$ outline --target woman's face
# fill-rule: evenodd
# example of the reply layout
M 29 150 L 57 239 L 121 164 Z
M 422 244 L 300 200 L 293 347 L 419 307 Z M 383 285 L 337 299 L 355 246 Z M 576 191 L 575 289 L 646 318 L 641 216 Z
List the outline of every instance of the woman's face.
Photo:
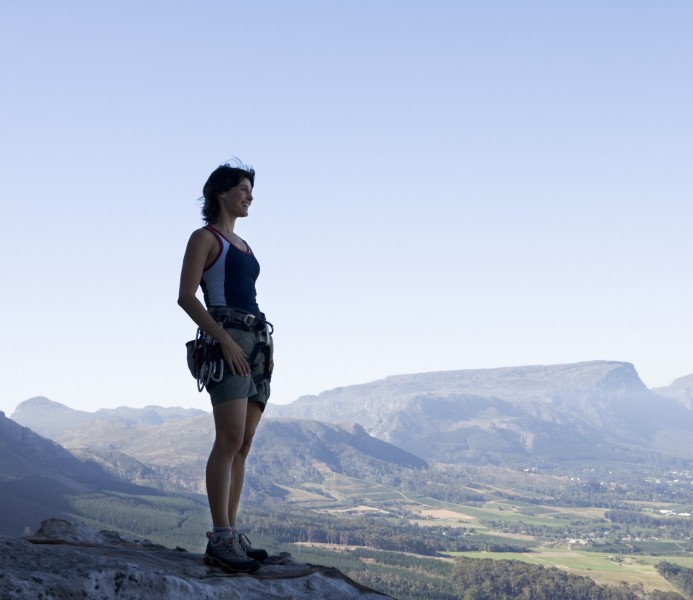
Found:
M 226 191 L 219 194 L 218 198 L 221 208 L 227 212 L 230 216 L 237 217 L 244 217 L 248 216 L 248 210 L 253 200 L 252 191 L 252 186 L 248 178 L 242 178 L 238 184 Z

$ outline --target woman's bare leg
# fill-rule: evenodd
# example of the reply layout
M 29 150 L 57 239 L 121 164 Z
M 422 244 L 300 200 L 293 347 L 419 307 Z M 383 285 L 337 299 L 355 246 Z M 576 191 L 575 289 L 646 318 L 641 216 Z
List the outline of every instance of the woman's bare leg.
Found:
M 247 399 L 225 401 L 213 407 L 216 436 L 214 444 L 207 463 L 206 472 L 206 484 L 209 504 L 214 527 L 222 527 L 230 525 L 229 518 L 230 492 L 232 488 L 234 465 L 244 442 L 248 403 Z
M 247 406 L 245 421 L 245 429 L 242 444 L 233 461 L 231 472 L 230 486 L 228 502 L 228 515 L 229 523 L 232 527 L 235 526 L 237 512 L 244 481 L 245 471 L 245 463 L 258 425 L 262 415 L 262 411 L 259 405 L 255 402 L 246 402 Z

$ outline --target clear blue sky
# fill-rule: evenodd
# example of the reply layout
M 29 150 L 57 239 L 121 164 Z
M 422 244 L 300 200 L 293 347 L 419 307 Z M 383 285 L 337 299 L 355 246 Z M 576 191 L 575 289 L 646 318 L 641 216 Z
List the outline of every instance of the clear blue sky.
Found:
M 277 360 L 272 400 L 285 404 L 301 395 L 403 373 L 607 359 L 633 362 L 648 387 L 660 386 L 693 372 L 692 197 L 693 118 L 693 4 L 687 1 L 542 1 L 165 2 L 7 1 L 0 11 L 1 110 L 0 169 L 2 280 L 0 406 L 9 416 L 19 402 L 38 394 L 79 409 L 150 404 L 209 407 L 207 394 L 198 394 L 184 364 L 184 345 L 196 328 L 176 304 L 180 264 L 189 233 L 200 225 L 198 198 L 209 171 L 235 154 L 255 166 L 258 174 L 251 216 L 236 227 L 260 258 L 259 301 L 276 327 Z

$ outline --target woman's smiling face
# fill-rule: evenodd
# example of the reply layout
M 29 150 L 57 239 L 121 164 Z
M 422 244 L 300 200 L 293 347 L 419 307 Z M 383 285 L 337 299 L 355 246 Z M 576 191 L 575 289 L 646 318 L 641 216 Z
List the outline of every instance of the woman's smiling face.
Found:
M 220 204 L 231 216 L 238 217 L 243 217 L 248 216 L 248 210 L 253 200 L 252 189 L 252 184 L 248 178 L 242 178 L 237 185 L 224 192 L 218 194 L 218 199 Z

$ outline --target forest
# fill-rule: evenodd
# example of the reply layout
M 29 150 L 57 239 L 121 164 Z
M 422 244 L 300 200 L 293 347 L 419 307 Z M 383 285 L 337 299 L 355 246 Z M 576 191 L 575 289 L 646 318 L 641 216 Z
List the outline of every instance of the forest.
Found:
M 642 587 L 624 584 L 617 586 L 600 586 L 589 578 L 569 574 L 555 568 L 550 568 L 513 561 L 498 561 L 487 559 L 475 560 L 463 559 L 456 562 L 452 576 L 460 591 L 460 600 L 633 600 L 682 600 L 682 596 L 676 593 L 656 590 L 647 593 Z

